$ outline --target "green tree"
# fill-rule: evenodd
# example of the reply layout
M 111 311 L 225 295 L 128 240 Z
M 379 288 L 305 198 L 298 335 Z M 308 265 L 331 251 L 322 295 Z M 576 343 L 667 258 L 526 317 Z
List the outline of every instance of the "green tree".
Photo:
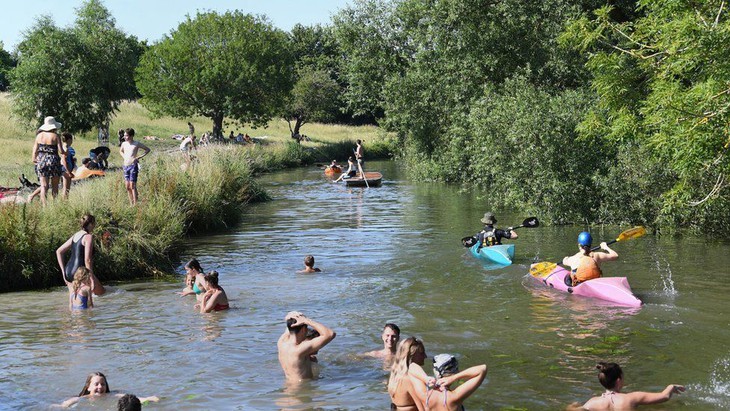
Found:
M 730 154 L 730 50 L 726 46 L 730 41 L 730 13 L 724 1 L 695 2 L 662 0 L 642 0 L 635 3 L 639 13 L 630 21 L 615 20 L 613 7 L 602 7 L 592 15 L 577 19 L 567 28 L 563 41 L 589 54 L 588 67 L 594 77 L 592 85 L 600 99 L 592 114 L 584 120 L 581 130 L 586 138 L 604 138 L 615 144 L 637 146 L 647 158 L 639 165 L 660 164 L 667 172 L 657 173 L 652 185 L 667 187 L 655 211 L 658 221 L 672 225 L 730 232 L 730 225 L 724 217 L 730 210 Z
M 0 91 L 7 91 L 9 84 L 8 73 L 16 64 L 15 60 L 10 53 L 4 50 L 3 42 L 0 40 Z
M 305 68 L 299 73 L 299 78 L 292 91 L 284 116 L 288 123 L 292 138 L 301 141 L 300 130 L 305 123 L 313 121 L 322 122 L 328 122 L 334 119 L 340 103 L 338 98 L 341 92 L 341 88 L 329 75 L 326 71 Z M 290 124 L 294 120 L 294 127 Z
M 136 75 L 137 85 L 142 95 L 141 102 L 154 113 L 171 115 L 180 118 L 199 115 L 212 119 L 214 134 L 221 135 L 224 117 L 255 126 L 263 126 L 275 115 L 281 112 L 285 98 L 293 84 L 293 64 L 286 35 L 283 31 L 274 28 L 266 18 L 249 15 L 234 10 L 221 15 L 214 12 L 198 13 L 193 19 L 189 17 L 168 37 L 150 47 L 141 59 Z
M 141 53 L 141 47 L 135 37 L 128 36 L 115 26 L 115 20 L 99 0 L 88 0 L 76 11 L 77 17 L 74 26 L 64 29 L 56 27 L 50 17 L 42 17 L 25 35 L 18 47 L 18 66 L 10 72 L 15 113 L 35 126 L 45 115 L 53 115 L 63 123 L 65 129 L 75 132 L 89 131 L 106 123 L 117 110 L 120 102 L 125 99 L 133 98 L 136 93 L 133 80 L 133 71 Z

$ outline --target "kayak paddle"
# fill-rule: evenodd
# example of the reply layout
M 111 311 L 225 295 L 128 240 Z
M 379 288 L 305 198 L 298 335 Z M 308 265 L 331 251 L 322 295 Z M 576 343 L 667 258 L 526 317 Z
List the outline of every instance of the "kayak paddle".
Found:
M 524 227 L 530 228 L 534 228 L 539 227 L 539 220 L 535 217 L 529 217 L 523 221 L 520 225 L 513 227 L 509 227 L 504 231 L 508 231 Z M 463 237 L 461 241 L 464 247 L 471 247 L 476 244 L 477 238 L 473 236 Z
M 529 271 L 532 276 L 539 278 L 545 278 L 557 267 L 559 263 L 545 262 L 537 263 L 532 266 Z M 641 237 L 646 234 L 646 229 L 642 226 L 638 226 L 630 229 L 626 230 L 619 235 L 618 238 L 607 243 L 608 245 L 618 242 Z M 601 245 L 591 248 L 591 251 L 599 250 Z

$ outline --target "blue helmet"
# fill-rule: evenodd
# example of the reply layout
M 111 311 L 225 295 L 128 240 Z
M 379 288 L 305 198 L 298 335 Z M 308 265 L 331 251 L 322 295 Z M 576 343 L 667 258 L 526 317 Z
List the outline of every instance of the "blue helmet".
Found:
M 592 243 L 592 237 L 590 233 L 585 231 L 579 234 L 578 239 L 578 244 L 582 246 L 590 246 Z

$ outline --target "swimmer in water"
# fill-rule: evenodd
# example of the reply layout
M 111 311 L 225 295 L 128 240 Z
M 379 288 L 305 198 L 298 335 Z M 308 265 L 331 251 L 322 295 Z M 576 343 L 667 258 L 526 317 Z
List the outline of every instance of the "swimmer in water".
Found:
M 299 273 L 310 273 L 321 272 L 321 269 L 317 268 L 314 267 L 315 261 L 314 256 L 310 255 L 306 255 L 304 259 L 304 269 L 296 272 Z
M 313 378 L 311 355 L 314 355 L 336 337 L 336 332 L 322 324 L 307 317 L 301 313 L 293 311 L 285 315 L 286 329 L 279 339 L 277 345 L 279 362 L 288 381 L 299 381 Z M 307 340 L 308 326 L 320 335 Z
M 91 281 L 90 272 L 85 266 L 79 266 L 75 272 L 73 281 L 69 287 L 69 310 L 78 309 L 84 309 L 93 308 L 93 295 L 91 287 Z
M 384 327 L 381 336 L 383 343 L 383 349 L 379 350 L 376 350 L 364 353 L 363 355 L 383 359 L 385 364 L 389 368 L 395 355 L 397 346 L 400 339 L 400 329 L 396 324 L 390 323 L 384 324 Z
M 70 398 L 62 403 L 60 407 L 67 408 L 79 402 L 81 398 L 89 398 L 100 397 L 109 394 L 113 394 L 120 398 L 124 395 L 120 393 L 113 393 L 110 389 L 106 378 L 104 374 L 100 372 L 94 372 L 88 376 L 81 391 L 77 397 Z M 149 401 L 154 402 L 159 401 L 159 397 L 154 396 L 144 397 L 139 398 L 141 402 Z

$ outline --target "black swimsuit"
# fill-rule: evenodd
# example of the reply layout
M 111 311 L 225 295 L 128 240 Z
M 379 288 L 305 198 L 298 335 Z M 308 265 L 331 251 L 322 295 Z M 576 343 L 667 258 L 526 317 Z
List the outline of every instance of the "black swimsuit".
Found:
M 74 278 L 74 274 L 77 269 L 85 263 L 85 247 L 83 244 L 83 238 L 88 233 L 84 233 L 78 240 L 72 242 L 71 251 L 71 255 L 65 266 L 65 277 L 68 282 L 72 282 Z

